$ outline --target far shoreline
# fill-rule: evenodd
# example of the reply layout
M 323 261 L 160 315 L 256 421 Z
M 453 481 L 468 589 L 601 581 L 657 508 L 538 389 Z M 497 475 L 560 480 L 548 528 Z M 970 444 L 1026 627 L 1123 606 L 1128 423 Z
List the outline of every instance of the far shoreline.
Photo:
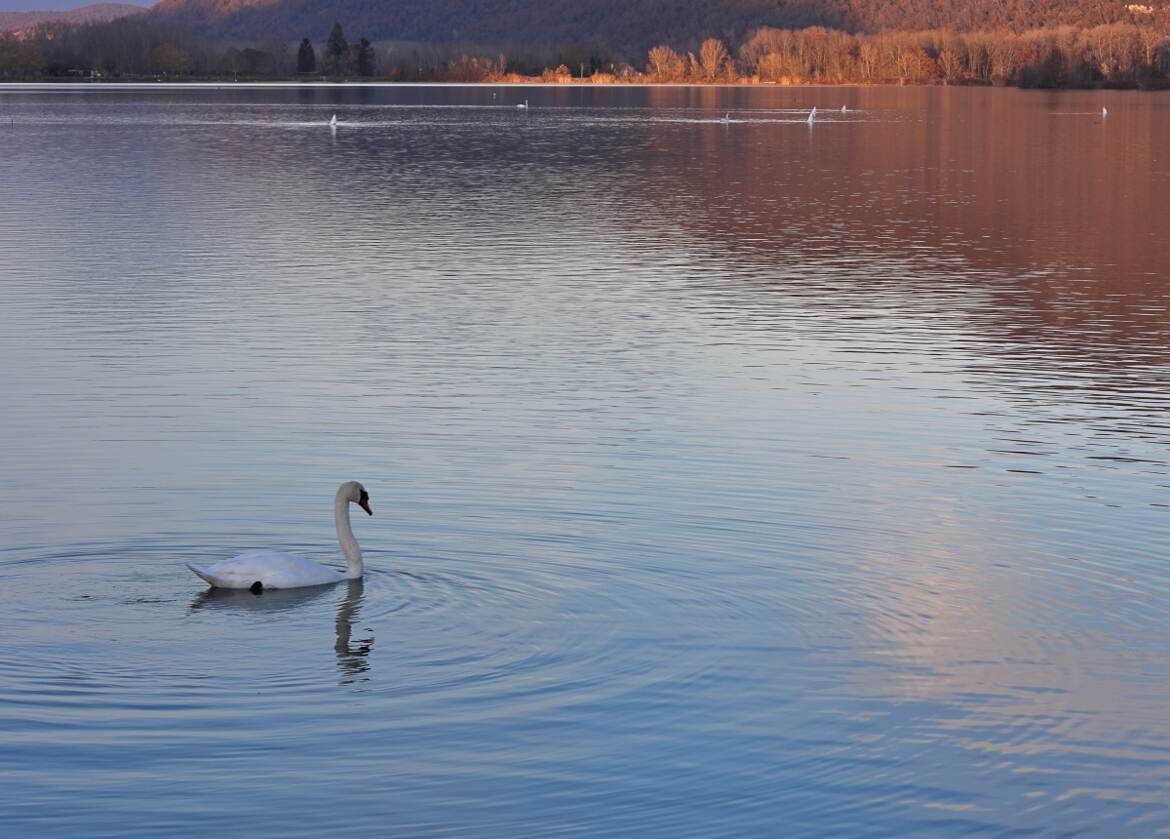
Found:
M 906 83 L 892 82 L 805 82 L 797 83 L 756 81 L 728 82 L 655 82 L 651 81 L 599 82 L 583 81 L 561 82 L 504 80 L 456 82 L 425 81 L 275 80 L 270 81 L 225 79 L 184 81 L 135 79 L 127 80 L 50 80 L 0 81 L 0 90 L 41 89 L 99 90 L 128 89 L 282 89 L 315 88 L 321 89 L 390 88 L 490 88 L 495 87 L 557 89 L 676 88 L 774 89 L 843 88 L 992 89 L 1046 92 L 1116 93 L 1123 92 L 1164 93 L 1170 90 L 1170 85 L 1123 87 L 1117 86 L 1073 87 L 1024 87 L 1017 85 Z

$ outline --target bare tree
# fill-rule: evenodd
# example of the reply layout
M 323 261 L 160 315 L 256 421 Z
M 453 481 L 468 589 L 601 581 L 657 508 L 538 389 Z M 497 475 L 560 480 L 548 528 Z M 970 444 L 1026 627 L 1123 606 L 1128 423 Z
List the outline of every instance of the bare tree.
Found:
M 990 65 L 991 79 L 994 83 L 1005 84 L 1009 83 L 1016 78 L 1021 63 L 1020 46 L 1017 40 L 1009 34 L 1005 34 L 1001 37 L 992 39 L 990 43 Z
M 655 46 L 650 50 L 648 56 L 647 73 L 661 81 L 679 81 L 684 77 L 686 66 L 685 59 L 674 50 L 666 45 Z
M 714 38 L 709 38 L 702 42 L 699 49 L 698 68 L 701 78 L 708 81 L 713 81 L 727 74 L 730 62 L 729 53 L 721 40 Z
M 944 82 L 949 84 L 962 81 L 967 73 L 969 55 L 966 42 L 961 36 L 948 35 L 944 37 L 944 42 L 939 52 L 938 63 Z
M 866 39 L 860 42 L 858 54 L 858 66 L 859 80 L 864 81 L 875 82 L 881 80 L 880 69 L 881 53 L 878 45 L 874 41 Z

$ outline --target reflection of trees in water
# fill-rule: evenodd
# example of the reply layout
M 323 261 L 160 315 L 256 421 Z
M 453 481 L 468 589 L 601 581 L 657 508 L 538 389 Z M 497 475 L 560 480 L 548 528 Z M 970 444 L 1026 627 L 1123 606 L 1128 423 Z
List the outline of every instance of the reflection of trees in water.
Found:
M 858 111 L 857 122 L 826 126 L 814 133 L 780 125 L 728 132 L 713 124 L 683 128 L 656 122 L 648 128 L 655 153 L 644 158 L 640 175 L 629 179 L 631 202 L 650 210 L 646 217 L 714 247 L 714 259 L 734 258 L 748 278 L 756 271 L 779 279 L 773 300 L 808 291 L 818 281 L 836 286 L 817 306 L 846 298 L 853 307 L 921 311 L 936 294 L 940 315 L 970 316 L 976 339 L 986 349 L 1078 362 L 1093 359 L 1099 372 L 1170 362 L 1170 287 L 1164 283 L 1166 233 L 1158 223 L 1170 209 L 1170 184 L 1155 141 L 1165 122 L 1145 100 L 1127 101 L 1121 119 L 1103 125 L 1089 112 L 1100 107 L 1091 94 L 1036 95 L 1022 104 L 1019 94 L 1000 90 L 861 90 L 836 93 Z M 650 106 L 700 106 L 716 112 L 729 101 L 710 88 L 687 93 L 657 88 L 646 93 Z M 734 295 L 741 282 L 728 280 L 726 293 Z M 713 292 L 709 276 L 702 277 L 703 294 Z M 808 103 L 830 94 L 801 94 Z M 760 111 L 759 118 L 790 117 Z
M 628 204 L 644 208 L 642 223 L 670 233 L 672 247 L 686 247 L 685 265 L 659 293 L 676 297 L 686 310 L 765 335 L 773 347 L 822 341 L 825 347 L 931 357 L 963 377 L 961 389 L 990 391 L 1013 405 L 995 425 L 997 436 L 1050 440 L 1058 428 L 1063 445 L 1095 459 L 1170 460 L 1170 440 L 1159 418 L 1170 403 L 1170 285 L 1165 282 L 1166 215 L 1170 210 L 1170 176 L 1153 139 L 1168 125 L 1144 99 L 1112 105 L 1108 126 L 1088 112 L 1101 107 L 1092 94 L 1024 95 L 1005 91 L 863 90 L 835 92 L 859 112 L 854 122 L 804 128 L 785 124 L 745 126 L 729 132 L 719 125 L 649 124 L 650 147 L 637 176 L 628 179 Z M 702 107 L 712 114 L 734 101 L 713 88 L 685 90 L 651 89 L 647 101 L 662 107 Z M 791 111 L 759 111 L 767 93 L 743 102 L 761 119 L 791 119 Z M 786 106 L 824 100 L 829 91 L 789 92 Z
M 681 130 L 667 123 L 650 124 L 650 140 L 657 153 L 645 160 L 646 174 L 628 182 L 656 208 L 681 198 L 689 213 L 666 212 L 670 220 L 702 235 L 716 235 L 737 248 L 769 249 L 773 243 L 799 242 L 819 230 L 847 228 L 870 247 L 903 251 L 910 242 L 950 247 L 982 265 L 1084 268 L 1109 264 L 1113 280 L 1137 282 L 1163 269 L 1163 256 L 1149 241 L 1151 225 L 1167 211 L 1167 182 L 1157 138 L 1164 127 L 1158 109 L 1139 99 L 1104 127 L 1095 116 L 1066 112 L 1099 110 L 1099 102 L 1088 94 L 1038 95 L 1023 103 L 1015 91 L 950 89 L 863 90 L 803 94 L 800 105 L 850 100 L 854 120 L 822 130 L 813 140 L 782 125 L 727 133 L 712 125 Z M 657 88 L 646 93 L 651 107 L 795 107 L 799 100 L 792 94 L 771 104 L 761 96 L 739 103 L 717 89 L 685 95 Z M 744 111 L 744 116 L 791 119 L 791 114 Z
M 368 677 L 363 675 L 369 671 L 369 657 L 374 641 L 373 631 L 366 627 L 367 637 L 354 641 L 352 637 L 354 622 L 358 619 L 363 598 L 364 584 L 362 579 L 348 581 L 346 595 L 339 605 L 337 609 L 335 651 L 339 670 L 341 675 L 340 684 L 351 684 L 368 681 Z

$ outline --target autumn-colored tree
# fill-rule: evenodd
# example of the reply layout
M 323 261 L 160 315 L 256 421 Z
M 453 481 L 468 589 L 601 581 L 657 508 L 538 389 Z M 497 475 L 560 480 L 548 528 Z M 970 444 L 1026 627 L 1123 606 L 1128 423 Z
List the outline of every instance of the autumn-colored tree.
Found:
M 469 83 L 482 82 L 492 77 L 496 72 L 497 67 L 495 62 L 486 58 L 461 55 L 458 60 L 449 64 L 445 74 L 445 80 L 450 82 Z
M 647 73 L 659 81 L 680 81 L 685 77 L 686 63 L 682 56 L 667 45 L 660 45 L 651 49 L 648 54 Z
M 990 42 L 989 58 L 990 80 L 998 84 L 1008 84 L 1014 81 L 1017 76 L 1021 61 L 1021 48 L 1019 42 L 1008 34 L 998 38 L 993 38 Z
M 740 60 L 747 67 L 752 69 L 764 81 L 798 80 L 804 77 L 804 68 L 797 58 L 796 35 L 795 31 L 761 27 L 751 33 L 740 49 Z
M 1137 77 L 1139 68 L 1142 62 L 1143 46 L 1137 27 L 1127 24 L 1109 24 L 1086 30 L 1083 34 L 1089 53 L 1095 60 L 1101 75 L 1108 81 L 1115 84 L 1131 84 Z
M 740 51 L 741 62 L 753 68 L 762 80 L 793 80 L 839 82 L 858 79 L 861 46 L 856 38 L 846 33 L 821 27 L 813 27 L 796 31 L 772 29 L 765 27 L 754 31 Z
M 190 67 L 190 59 L 186 52 L 176 46 L 169 44 L 164 44 L 153 48 L 150 52 L 150 66 L 152 72 L 164 75 L 178 75 L 186 72 Z
M 866 82 L 876 82 L 882 80 L 881 69 L 881 52 L 878 44 L 869 39 L 861 40 L 859 45 L 857 65 L 858 69 L 858 80 Z
M 707 81 L 713 81 L 726 75 L 729 69 L 730 57 L 726 48 L 721 40 L 714 38 L 707 38 L 700 46 L 697 63 L 697 69 L 700 78 Z
M 796 42 L 798 55 L 805 68 L 804 76 L 812 81 L 842 82 L 853 74 L 854 52 L 855 45 L 852 37 L 845 33 L 821 27 L 812 27 L 798 32 Z
M 939 52 L 938 61 L 939 69 L 945 82 L 949 84 L 960 82 L 965 78 L 968 66 L 968 52 L 966 42 L 960 37 L 950 37 L 943 45 Z
M 554 84 L 566 84 L 572 81 L 571 71 L 568 66 L 562 63 L 553 69 L 546 68 L 541 74 L 541 81 L 545 83 Z
M 796 74 L 791 73 L 791 62 L 789 57 L 776 53 L 766 53 L 756 59 L 754 67 L 757 76 L 763 81 L 774 82 L 798 79 Z
M 1163 75 L 1170 67 L 1170 34 L 1147 27 L 1142 27 L 1139 32 L 1143 56 L 1143 63 L 1149 70 L 1152 75 Z
M 967 71 L 970 78 L 980 82 L 989 82 L 991 78 L 990 63 L 990 48 L 988 42 L 988 36 L 984 33 L 971 34 L 964 37 L 967 49 Z
M 382 72 L 388 77 L 407 80 L 502 77 L 506 68 L 518 76 L 546 74 L 556 82 L 569 77 L 550 68 L 566 67 L 575 76 L 611 81 L 632 80 L 719 82 L 731 79 L 737 68 L 770 82 L 971 83 L 1058 87 L 1083 86 L 1170 87 L 1170 9 L 1153 3 L 1153 11 L 1131 10 L 1118 17 L 1094 0 L 1098 14 L 1069 19 L 1069 25 L 1027 29 L 1044 23 L 1043 10 L 1059 4 L 1049 0 L 1010 19 L 991 9 L 982 17 L 948 16 L 957 30 L 906 32 L 907 14 L 904 4 L 859 0 L 874 6 L 868 19 L 886 21 L 884 32 L 850 18 L 866 35 L 818 27 L 793 30 L 763 27 L 750 31 L 732 59 L 722 41 L 709 37 L 695 52 L 683 55 L 664 44 L 649 51 L 643 77 L 604 44 L 534 47 L 494 59 L 473 58 L 463 61 L 464 45 L 416 42 L 387 46 L 374 66 L 372 46 L 367 39 L 350 46 L 337 22 L 320 57 L 308 39 L 290 45 L 274 32 L 256 40 L 254 48 L 210 40 L 153 15 L 131 16 L 103 24 L 42 26 L 17 36 L 0 34 L 0 77 L 23 78 L 101 73 L 112 76 L 206 74 L 270 75 L 321 72 L 336 76 Z M 923 25 L 930 25 L 939 9 L 963 6 L 961 0 L 950 0 L 934 9 L 915 2 Z M 711 16 L 708 31 L 738 31 Z M 1012 26 L 1016 29 L 969 31 L 963 26 Z M 1087 9 L 1091 0 L 1070 0 L 1061 7 Z M 1014 7 L 1023 0 L 1003 0 Z

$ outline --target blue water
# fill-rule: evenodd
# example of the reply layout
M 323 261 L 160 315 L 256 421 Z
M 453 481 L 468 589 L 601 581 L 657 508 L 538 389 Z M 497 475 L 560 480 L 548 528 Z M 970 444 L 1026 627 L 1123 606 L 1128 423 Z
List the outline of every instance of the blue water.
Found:
M 384 835 L 927 836 L 1028 834 L 1134 836 L 1170 831 L 1170 419 L 1170 98 L 1164 94 L 824 88 L 7 89 L 0 93 L 0 831 L 9 836 Z M 214 593 L 184 568 L 267 546 L 342 565 L 332 528 L 332 492 L 349 478 L 369 488 L 375 515 L 353 520 L 368 566 L 365 581 L 322 590 Z

